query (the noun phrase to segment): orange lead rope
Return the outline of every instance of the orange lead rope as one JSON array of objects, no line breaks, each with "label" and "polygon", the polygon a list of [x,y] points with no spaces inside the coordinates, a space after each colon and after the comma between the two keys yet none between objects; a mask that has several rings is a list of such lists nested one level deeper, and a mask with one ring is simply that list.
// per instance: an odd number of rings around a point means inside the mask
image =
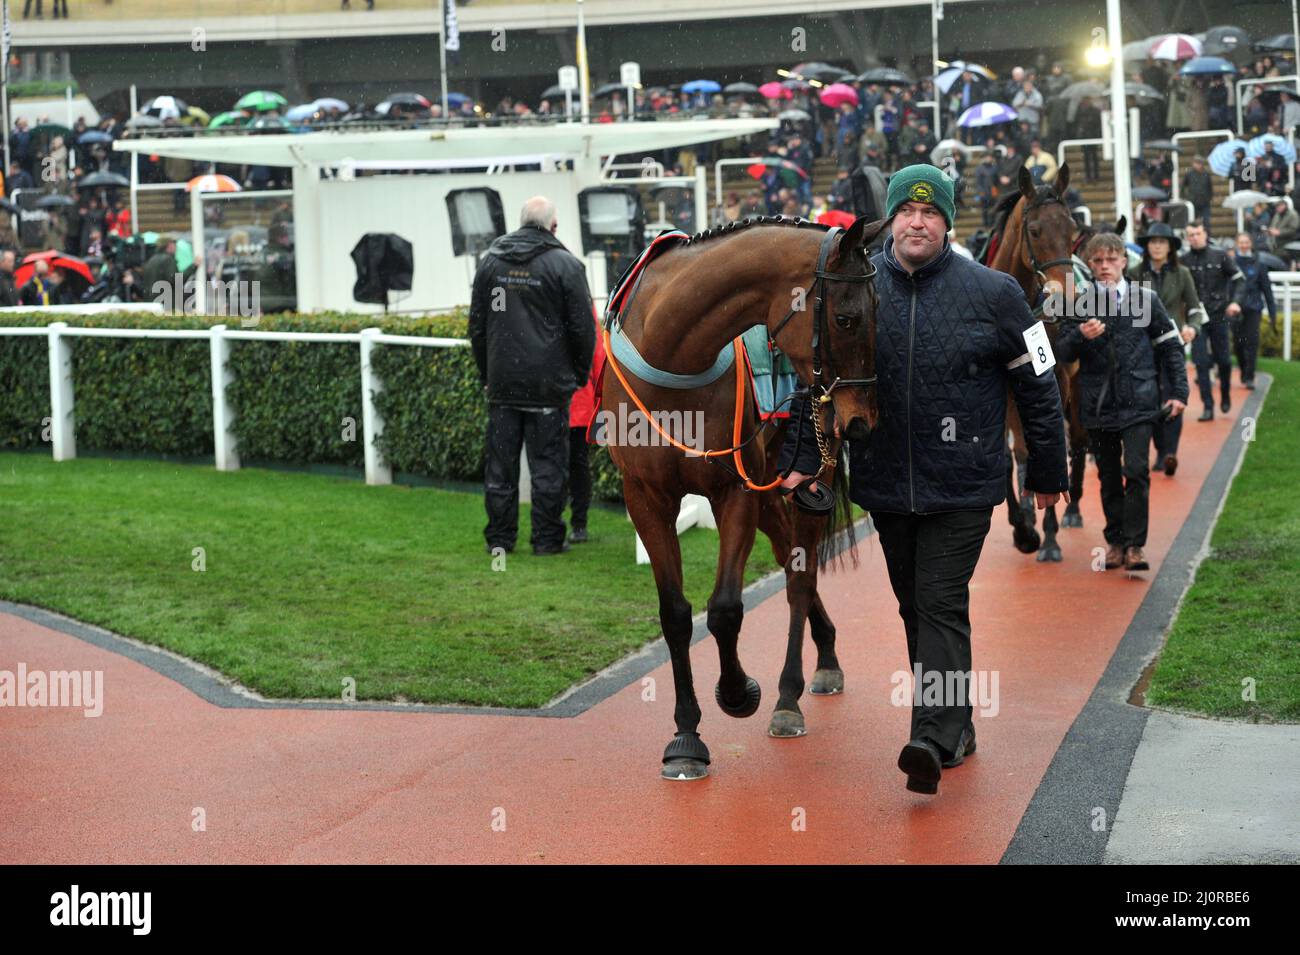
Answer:
[{"label": "orange lead rope", "polygon": [[776,488],[781,482],[780,476],[767,485],[756,485],[748,476],[743,463],[742,449],[740,445],[743,420],[745,383],[749,366],[748,357],[740,337],[735,338],[732,343],[736,357],[735,365],[737,377],[733,437],[734,447],[725,449],[698,451],[686,446],[665,432],[647,409],[628,381],[614,358],[608,328],[603,329],[606,359],[616,376],[635,405],[664,440],[691,457],[719,457],[732,453],[738,473],[748,488],[757,491],[766,491]]}]

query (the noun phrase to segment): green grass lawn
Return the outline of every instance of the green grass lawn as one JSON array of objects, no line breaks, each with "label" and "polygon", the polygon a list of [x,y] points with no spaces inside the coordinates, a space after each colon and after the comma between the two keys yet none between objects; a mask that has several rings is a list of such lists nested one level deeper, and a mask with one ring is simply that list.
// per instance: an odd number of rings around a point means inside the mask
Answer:
[{"label": "green grass lawn", "polygon": [[[1275,379],[1257,423],[1256,432],[1212,537],[1212,552],[1201,565],[1159,661],[1146,697],[1150,704],[1214,716],[1266,721],[1300,720],[1300,364],[1272,360],[1259,363]],[[1255,700],[1243,700],[1243,680],[1253,679]]]},{"label": "green grass lawn", "polygon": [[[522,507],[519,545],[499,573],[484,550],[482,496],[436,488],[368,487],[356,479],[254,469],[222,474],[208,466],[87,458],[56,464],[43,454],[0,453],[0,597],[52,609],[199,660],[268,697],[338,699],[346,676],[355,679],[357,699],[536,707],[659,635],[656,594],[649,566],[635,566],[633,528],[622,511],[592,509],[589,525],[592,541],[558,557],[534,558],[528,543],[528,508]],[[688,600],[701,611],[712,587],[717,533],[693,528],[681,537]],[[776,568],[766,538],[759,534],[747,573],[747,583]],[[195,547],[204,547],[206,570],[193,570]]]}]

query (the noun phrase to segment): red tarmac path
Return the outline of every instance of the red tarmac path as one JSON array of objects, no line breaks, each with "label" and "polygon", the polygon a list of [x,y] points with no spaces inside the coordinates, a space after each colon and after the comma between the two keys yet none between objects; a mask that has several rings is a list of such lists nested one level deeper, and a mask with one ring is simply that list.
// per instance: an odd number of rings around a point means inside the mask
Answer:
[{"label": "red tarmac path", "polygon": [[[713,755],[712,777],[700,782],[667,782],[657,776],[662,752],[673,731],[671,672],[666,664],[653,672],[658,700],[645,703],[640,680],[575,718],[315,710],[226,709],[209,704],[181,685],[132,660],[17,617],[0,614],[0,669],[103,669],[106,704],[98,719],[73,710],[0,707],[0,863],[333,862],[822,862],[995,863],[1001,857],[1061,740],[1087,699],[1146,591],[1231,428],[1247,393],[1237,390],[1233,415],[1185,424],[1177,476],[1153,475],[1148,574],[1091,571],[1091,548],[1103,545],[1095,472],[1090,465],[1083,509],[1086,528],[1062,530],[1063,564],[1040,565],[1013,550],[1003,508],[998,508],[972,587],[974,666],[1000,672],[1000,714],[977,720],[979,750],[963,767],[945,772],[937,798],[908,793],[894,761],[908,734],[908,711],[890,704],[891,674],[908,667],[903,632],[875,537],[862,543],[859,568],[822,577],[822,593],[837,628],[847,691],[840,697],[803,697],[808,736],[776,741],[765,734],[785,644],[786,604],[780,593],[746,616],[741,660],[763,687],[763,706],[748,720],[726,718],[711,699],[719,664],[711,637],[691,651],[703,716],[701,732]],[[190,829],[195,807],[206,813],[206,832]],[[797,807],[804,811],[805,831],[791,828]],[[813,647],[807,642],[804,671],[811,677]]]}]

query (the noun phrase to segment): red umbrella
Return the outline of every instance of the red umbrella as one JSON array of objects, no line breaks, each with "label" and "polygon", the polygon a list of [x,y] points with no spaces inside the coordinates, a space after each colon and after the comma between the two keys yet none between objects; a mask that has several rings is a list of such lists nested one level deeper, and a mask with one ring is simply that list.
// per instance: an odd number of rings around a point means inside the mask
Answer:
[{"label": "red umbrella", "polygon": [[793,99],[793,92],[779,82],[773,81],[764,84],[759,87],[760,94],[766,98],[771,99]]},{"label": "red umbrella", "polygon": [[88,265],[80,259],[55,250],[48,250],[27,255],[14,273],[15,286],[21,287],[31,279],[37,261],[46,261],[51,269],[57,268],[70,271],[83,277],[88,282],[93,283],[93,277]]},{"label": "red umbrella", "polygon": [[839,226],[846,229],[852,226],[855,221],[855,217],[850,213],[840,210],[828,210],[818,216],[816,221],[821,224],[826,224],[832,226]]},{"label": "red umbrella", "polygon": [[843,83],[835,83],[821,90],[819,97],[821,102],[834,109],[838,109],[840,105],[847,102],[855,106],[860,102],[857,92],[851,87]]}]

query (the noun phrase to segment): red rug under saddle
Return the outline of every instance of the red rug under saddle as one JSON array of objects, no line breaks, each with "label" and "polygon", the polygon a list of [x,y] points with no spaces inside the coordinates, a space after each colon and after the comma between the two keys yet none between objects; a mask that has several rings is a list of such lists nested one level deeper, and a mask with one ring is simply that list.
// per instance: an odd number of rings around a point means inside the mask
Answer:
[{"label": "red rug under saddle", "polygon": [[639,277],[650,262],[664,252],[690,238],[686,233],[679,231],[665,231],[659,235],[648,245],[624,274],[609,296],[606,309],[606,317],[619,315],[625,307],[629,296]]}]

